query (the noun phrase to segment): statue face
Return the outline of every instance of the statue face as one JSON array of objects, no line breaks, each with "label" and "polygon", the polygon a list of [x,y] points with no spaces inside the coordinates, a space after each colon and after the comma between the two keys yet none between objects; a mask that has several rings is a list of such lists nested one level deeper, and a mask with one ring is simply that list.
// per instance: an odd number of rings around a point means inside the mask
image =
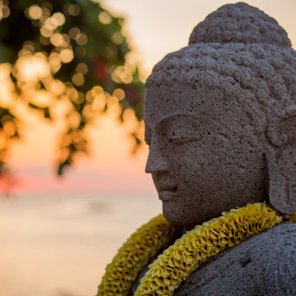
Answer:
[{"label": "statue face", "polygon": [[151,174],[160,199],[163,204],[163,212],[165,216],[171,223],[182,226],[191,227],[218,216],[224,211],[237,207],[243,206],[251,202],[259,202],[267,199],[266,165],[263,148],[259,140],[251,129],[250,120],[244,113],[242,109],[234,99],[224,97],[222,92],[216,89],[211,89],[201,85],[192,87],[175,83],[170,86],[149,86],[146,91],[145,108],[145,137],[150,149],[146,167],[146,172]]}]

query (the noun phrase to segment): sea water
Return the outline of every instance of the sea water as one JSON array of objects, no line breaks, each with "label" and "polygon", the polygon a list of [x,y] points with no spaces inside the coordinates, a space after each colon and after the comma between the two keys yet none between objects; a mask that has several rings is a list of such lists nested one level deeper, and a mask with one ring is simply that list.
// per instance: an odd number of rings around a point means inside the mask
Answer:
[{"label": "sea water", "polygon": [[69,196],[26,196],[0,199],[0,296],[30,296],[34,295],[47,296],[78,296],[95,295],[98,284],[103,274],[106,264],[110,262],[116,251],[133,231],[154,216],[161,212],[161,205],[155,196],[99,196],[89,195],[85,196],[77,195]]}]

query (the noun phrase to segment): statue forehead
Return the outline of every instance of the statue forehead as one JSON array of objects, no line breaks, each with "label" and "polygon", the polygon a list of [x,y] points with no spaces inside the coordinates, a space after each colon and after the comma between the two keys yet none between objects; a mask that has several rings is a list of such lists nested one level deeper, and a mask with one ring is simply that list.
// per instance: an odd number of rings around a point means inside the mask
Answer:
[{"label": "statue forehead", "polygon": [[201,82],[193,84],[184,84],[173,81],[173,83],[150,86],[146,89],[144,118],[146,125],[152,128],[165,118],[179,114],[186,115],[204,121],[206,118],[214,120],[218,118],[227,118],[231,117],[234,122],[236,116],[242,116],[240,108],[236,104],[235,102],[230,103],[230,98],[224,96],[222,91],[217,88],[211,88]]}]

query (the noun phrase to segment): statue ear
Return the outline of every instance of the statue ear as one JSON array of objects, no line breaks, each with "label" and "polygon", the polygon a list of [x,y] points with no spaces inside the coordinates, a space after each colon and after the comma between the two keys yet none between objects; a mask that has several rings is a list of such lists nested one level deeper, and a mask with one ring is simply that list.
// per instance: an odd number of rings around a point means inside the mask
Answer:
[{"label": "statue ear", "polygon": [[296,212],[296,105],[293,105],[283,111],[278,117],[273,119],[269,124],[267,136],[271,145],[270,145],[267,157],[269,182],[269,200],[274,209],[284,214],[291,214]]}]

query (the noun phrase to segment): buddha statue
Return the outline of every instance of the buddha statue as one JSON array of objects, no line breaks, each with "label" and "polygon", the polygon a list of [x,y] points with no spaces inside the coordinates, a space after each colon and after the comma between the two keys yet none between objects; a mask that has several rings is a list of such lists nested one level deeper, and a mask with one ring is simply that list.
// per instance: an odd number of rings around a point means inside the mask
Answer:
[{"label": "buddha statue", "polygon": [[[292,48],[286,33],[276,21],[258,9],[243,3],[224,5],[195,27],[190,37],[188,46],[168,55],[156,65],[146,83],[144,118],[145,124],[145,139],[150,148],[145,172],[151,174],[163,207],[163,215],[169,225],[179,230],[178,239],[169,255],[164,252],[159,259],[149,258],[129,290],[130,295],[257,295],[296,295],[296,224],[286,219],[296,213],[296,53]],[[266,214],[252,212],[250,223],[244,222],[245,212],[241,214],[231,209],[241,209],[247,206],[268,207]],[[191,264],[195,267],[182,277],[174,289],[169,288],[172,280],[179,277],[177,269]],[[216,239],[221,245],[227,231],[237,239],[216,252]],[[148,281],[149,289],[139,287],[149,271],[157,280]],[[275,223],[265,227],[267,217],[271,212],[278,217]],[[217,232],[209,228],[220,221],[217,217],[226,212],[222,218],[222,225]],[[228,215],[238,215],[231,230],[226,221]],[[182,251],[180,240],[187,235],[187,239],[184,244],[190,245],[189,251]],[[256,229],[253,234],[240,239],[244,235],[235,233],[241,228],[243,234],[252,228]],[[195,233],[196,229],[209,237],[206,243]],[[199,258],[204,252],[211,254],[196,267]],[[98,295],[113,295],[100,292],[100,287]],[[167,268],[170,261],[177,262]],[[131,262],[139,260],[131,256]],[[154,288],[160,282],[162,288]],[[169,244],[174,245],[175,236]],[[203,249],[195,252],[201,244]]]}]

